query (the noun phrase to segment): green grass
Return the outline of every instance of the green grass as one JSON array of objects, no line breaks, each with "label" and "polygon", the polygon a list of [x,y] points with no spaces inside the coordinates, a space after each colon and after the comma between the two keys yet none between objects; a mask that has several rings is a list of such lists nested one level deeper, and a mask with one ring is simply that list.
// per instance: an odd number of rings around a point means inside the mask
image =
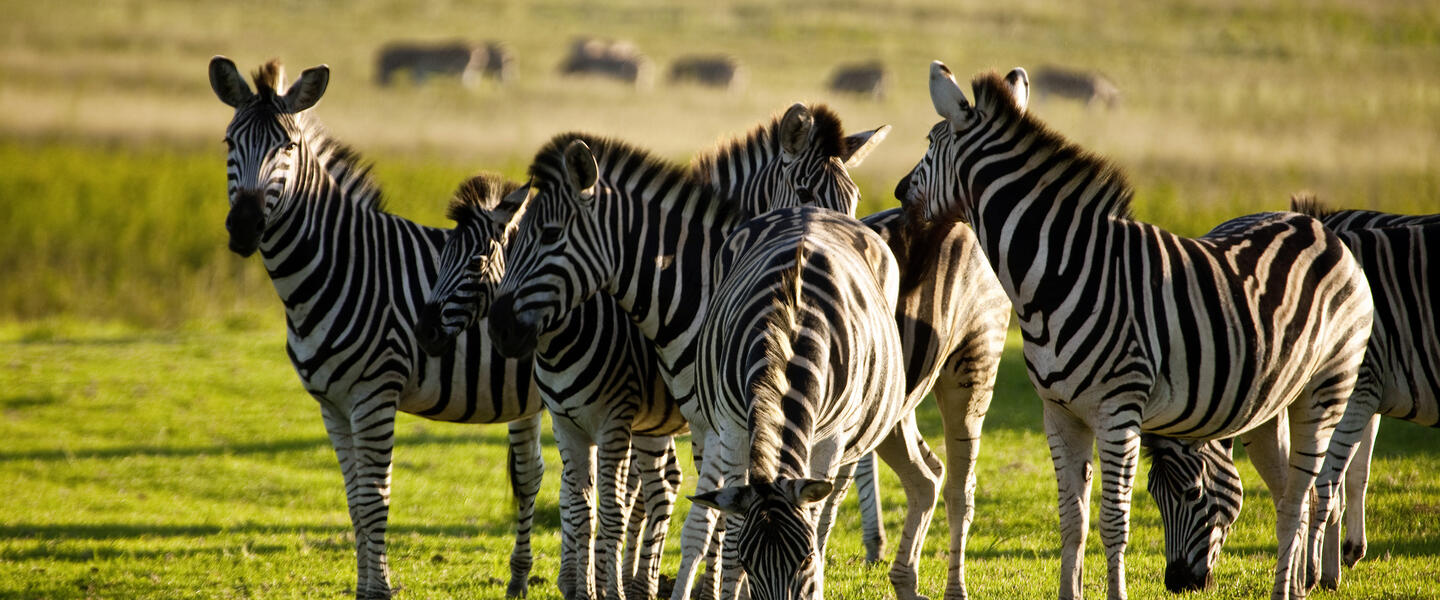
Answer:
[{"label": "green grass", "polygon": [[[353,548],[338,469],[314,404],[301,390],[283,355],[283,330],[275,319],[221,327],[187,327],[168,333],[54,320],[0,327],[0,478],[9,483],[0,529],[0,597],[33,598],[340,598],[353,591]],[[398,424],[389,542],[395,581],[409,598],[494,598],[503,594],[511,515],[504,485],[505,428],[440,424],[406,416]],[[968,564],[970,590],[978,598],[1051,598],[1058,580],[1058,541],[1053,478],[1039,417],[1039,404],[1025,377],[1017,346],[1011,344],[1004,361],[996,401],[988,417],[979,469],[979,494]],[[1368,509],[1372,555],[1348,573],[1340,591],[1317,593],[1316,598],[1440,598],[1434,558],[1440,553],[1440,443],[1429,430],[1388,420],[1381,429]],[[1254,598],[1268,593],[1274,560],[1273,509],[1256,473],[1242,464],[1250,496],[1217,572],[1217,588],[1195,598]],[[857,512],[846,502],[830,549],[829,598],[871,599],[890,595],[884,569],[863,566]],[[1154,505],[1142,490],[1136,498],[1128,573],[1132,598],[1166,597],[1160,581],[1163,542]],[[556,455],[547,438],[547,473],[539,504],[533,598],[559,598],[553,584],[558,544]],[[941,506],[923,553],[921,590],[937,597],[944,584],[947,529]],[[888,532],[898,536],[904,500],[899,485],[887,471],[883,486]],[[1104,554],[1093,531],[1088,548],[1087,594],[1103,594]],[[919,418],[933,446],[941,448],[938,417],[927,403]],[[673,573],[678,560],[678,539],[671,537],[665,572]],[[687,504],[683,500],[672,529],[676,533]],[[686,494],[695,481],[687,463]]]}]

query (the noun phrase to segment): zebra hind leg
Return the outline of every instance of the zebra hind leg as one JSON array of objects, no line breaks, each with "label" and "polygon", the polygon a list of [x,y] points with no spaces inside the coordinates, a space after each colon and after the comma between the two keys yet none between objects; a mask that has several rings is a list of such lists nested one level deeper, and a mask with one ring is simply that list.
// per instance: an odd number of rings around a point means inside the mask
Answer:
[{"label": "zebra hind leg", "polygon": [[878,472],[874,454],[872,453],[861,458],[855,466],[854,480],[861,517],[862,539],[866,553],[866,562],[870,564],[883,562],[886,542],[878,480]]},{"label": "zebra hind leg", "polygon": [[[638,436],[632,440],[632,471],[640,481],[640,493],[631,512],[642,517],[643,530],[638,537],[637,560],[626,598],[649,600],[655,598],[658,591],[660,566],[670,519],[682,479],[673,436]],[[641,463],[641,468],[633,468],[637,463]]]},{"label": "zebra hind leg", "polygon": [[943,474],[943,466],[937,456],[929,449],[917,429],[914,414],[910,413],[903,417],[879,445],[875,451],[897,475],[905,489],[907,504],[905,523],[889,575],[898,600],[925,600],[918,592],[918,565],[919,555],[937,502]]},{"label": "zebra hind leg", "polygon": [[[594,552],[597,594],[613,600],[624,598],[624,581],[621,562],[622,544],[630,507],[625,503],[631,456],[631,434],[627,425],[611,424],[597,442],[597,504]],[[627,424],[631,417],[625,414],[618,422]]]},{"label": "zebra hind leg", "polygon": [[516,526],[515,541],[510,560],[511,579],[507,586],[507,597],[519,598],[527,595],[528,581],[533,562],[531,543],[536,501],[543,478],[544,465],[541,450],[541,413],[537,414],[511,422],[508,426],[508,439],[507,464],[516,511]]},{"label": "zebra hind leg", "polygon": [[1380,423],[1380,418],[1377,414],[1370,421],[1368,434],[1362,439],[1355,455],[1346,473],[1346,503],[1344,513],[1344,524],[1345,534],[1342,546],[1342,560],[1345,567],[1352,567],[1366,555],[1367,541],[1365,527],[1365,502],[1374,443]]}]

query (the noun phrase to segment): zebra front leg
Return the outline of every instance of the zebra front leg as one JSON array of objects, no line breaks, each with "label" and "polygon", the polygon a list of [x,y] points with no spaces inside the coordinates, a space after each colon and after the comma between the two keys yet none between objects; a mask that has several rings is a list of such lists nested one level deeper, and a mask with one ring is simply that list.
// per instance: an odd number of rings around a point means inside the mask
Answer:
[{"label": "zebra front leg", "polygon": [[623,550],[621,570],[626,582],[626,597],[635,596],[635,581],[642,569],[640,565],[641,547],[646,521],[645,501],[641,487],[645,475],[644,470],[649,463],[649,457],[643,455],[636,447],[636,440],[642,438],[634,438],[632,442],[632,454],[629,474],[626,480],[625,503],[628,507],[624,539],[622,545]]},{"label": "zebra front leg", "polygon": [[[639,538],[639,558],[627,594],[628,598],[650,600],[656,597],[662,556],[675,501],[683,476],[679,464],[673,436],[639,436],[632,439],[632,474],[638,474],[641,482],[640,493],[632,512],[642,516],[643,532]],[[633,466],[638,464],[642,467],[637,469]]]},{"label": "zebra front leg", "polygon": [[541,451],[541,412],[508,423],[508,440],[507,463],[516,515],[515,543],[510,560],[511,578],[507,586],[507,597],[517,598],[524,597],[528,590],[528,580],[533,564],[531,543],[536,501],[543,479],[544,463]]},{"label": "zebra front leg", "polygon": [[882,509],[878,485],[878,473],[874,453],[863,456],[855,466],[854,479],[861,518],[862,538],[866,553],[866,562],[872,564],[883,561],[886,539],[882,515]]},{"label": "zebra front leg", "polygon": [[395,400],[386,396],[374,396],[357,405],[375,409],[362,411],[363,418],[321,399],[322,415],[345,478],[347,502],[355,537],[357,561],[357,581],[355,591],[357,599],[388,599],[391,594],[390,577],[385,539],[387,529]]},{"label": "zebra front leg", "polygon": [[[691,600],[699,564],[704,560],[712,560],[712,540],[716,532],[717,511],[692,502],[680,538],[682,555],[670,600]],[[696,494],[719,489],[721,484],[721,461],[714,458],[707,460],[701,459],[707,448],[706,436],[692,419],[692,455],[697,469]],[[718,599],[718,565],[711,562],[705,579],[698,590],[700,598]]]},{"label": "zebra front leg", "polygon": [[591,516],[594,510],[594,495],[592,454],[595,450],[587,435],[565,416],[552,419],[552,426],[562,462],[561,494],[565,497],[566,513],[562,515],[561,530],[562,541],[569,541],[573,548],[571,562],[567,565],[563,560],[556,584],[565,600],[579,599],[588,600],[594,597],[595,589],[591,566],[593,537]]},{"label": "zebra front leg", "polygon": [[[1275,418],[1249,431],[1238,436],[1248,456],[1270,492],[1274,506],[1278,510],[1286,492],[1285,479],[1289,466],[1289,432],[1288,413],[1282,410]],[[1277,529],[1277,542],[1279,533]]]},{"label": "zebra front leg", "polygon": [[[1305,583],[1307,589],[1315,584],[1317,576],[1323,586],[1332,589],[1338,586],[1341,576],[1341,554],[1339,546],[1341,511],[1340,503],[1346,493],[1342,485],[1349,478],[1348,469],[1356,455],[1363,455],[1364,470],[1368,471],[1368,449],[1366,442],[1372,440],[1378,420],[1378,398],[1360,390],[1348,397],[1348,404],[1344,404],[1344,413],[1334,429],[1315,483],[1316,504],[1313,511],[1309,534],[1307,570]],[[1325,390],[1334,399],[1336,385]],[[1356,453],[1356,449],[1364,447],[1364,451]]]},{"label": "zebra front leg", "polygon": [[1083,597],[1082,584],[1084,548],[1088,531],[1089,499],[1092,476],[1093,431],[1082,421],[1070,414],[1062,405],[1046,400],[1043,414],[1044,426],[1056,473],[1058,500],[1058,512],[1061,535],[1061,568],[1059,594],[1061,600],[1077,600]]},{"label": "zebra front leg", "polygon": [[623,415],[610,425],[597,440],[597,505],[594,553],[597,592],[612,600],[623,600],[625,592],[621,566],[622,539],[628,519],[629,507],[626,501],[627,480],[630,473],[631,447],[631,433],[628,425],[632,415]]},{"label": "zebra front leg", "polygon": [[919,556],[939,494],[944,468],[938,457],[929,449],[917,429],[913,411],[902,418],[876,448],[876,452],[898,476],[905,490],[907,505],[905,522],[889,576],[898,600],[926,600],[918,592],[918,564]]},{"label": "zebra front leg", "polygon": [[[833,526],[835,516],[839,505],[843,500],[858,470],[858,462],[839,467],[833,479],[834,486],[831,494],[825,498],[825,502],[819,505],[817,513],[813,515],[816,520],[816,542],[817,553],[821,561],[820,566],[823,567],[828,536]],[[871,469],[873,475],[873,452],[862,457],[861,462],[871,458]],[[823,568],[817,568],[817,572],[823,577]],[[869,550],[867,547],[867,562],[875,562],[868,559]],[[813,474],[821,472],[812,469]],[[861,506],[863,513],[864,505],[862,501]]]},{"label": "zebra front leg", "polygon": [[1140,424],[1142,403],[1132,398],[1102,404],[1101,414],[1112,416],[1096,436],[1101,470],[1101,503],[1099,528],[1107,560],[1107,596],[1112,600],[1123,600],[1127,597],[1124,556],[1128,545],[1129,521],[1134,483],[1138,466],[1140,442]]},{"label": "zebra front leg", "polygon": [[[947,518],[950,530],[949,563],[945,593],[945,600],[964,600],[968,595],[965,583],[964,563],[968,533],[974,517],[976,483],[975,466],[978,459],[982,425],[993,395],[994,377],[998,369],[998,360],[977,374],[978,381],[969,385],[961,385],[951,382],[944,374],[939,378],[933,389],[941,417],[945,436],[946,465],[948,470],[944,486]],[[978,365],[980,361],[969,361]]]}]

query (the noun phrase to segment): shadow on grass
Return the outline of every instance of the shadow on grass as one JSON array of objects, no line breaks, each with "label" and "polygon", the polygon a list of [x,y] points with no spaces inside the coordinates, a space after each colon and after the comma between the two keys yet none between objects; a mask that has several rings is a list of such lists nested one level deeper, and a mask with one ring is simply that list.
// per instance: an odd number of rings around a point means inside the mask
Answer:
[{"label": "shadow on grass", "polygon": [[[81,459],[111,459],[143,456],[166,458],[184,458],[208,456],[280,454],[332,448],[328,437],[318,436],[257,442],[198,446],[131,445],[100,448],[27,450],[23,451],[0,451],[0,462],[13,461],[67,461]],[[401,434],[396,436],[395,444],[398,448],[431,445],[465,445],[501,448],[508,448],[508,442],[504,435],[486,435],[475,433],[436,434],[427,432],[419,434]]]}]

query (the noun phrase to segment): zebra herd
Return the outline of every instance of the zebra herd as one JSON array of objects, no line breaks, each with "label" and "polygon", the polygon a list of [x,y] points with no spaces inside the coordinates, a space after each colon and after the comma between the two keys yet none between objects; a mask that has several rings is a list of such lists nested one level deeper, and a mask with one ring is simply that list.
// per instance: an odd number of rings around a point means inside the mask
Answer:
[{"label": "zebra herd", "polygon": [[[1131,218],[1129,186],[1120,170],[1071,143],[1026,112],[1031,82],[1024,70],[976,76],[969,100],[943,63],[931,64],[929,92],[941,121],[930,131],[928,152],[894,190],[901,207],[855,220],[860,191],[848,174],[887,136],[888,126],[847,136],[833,110],[804,103],[682,166],[620,140],[579,133],[558,134],[536,153],[524,184],[485,174],[463,182],[449,206],[454,230],[423,227],[386,212],[366,166],[308,112],[327,91],[328,67],[309,68],[288,88],[279,62],[263,65],[248,85],[231,60],[216,56],[208,68],[212,89],[236,113],[226,130],[230,249],[243,257],[259,252],[286,309],[288,357],[320,410],[342,470],[356,543],[358,598],[387,598],[393,593],[385,547],[395,412],[461,423],[510,423],[508,468],[518,516],[507,596],[525,596],[532,563],[530,536],[541,475],[540,412],[549,410],[562,460],[560,589],[565,598],[654,598],[669,519],[682,481],[673,436],[689,431],[698,478],[680,541],[682,559],[671,598],[822,598],[826,543],[839,501],[856,482],[869,560],[882,553],[873,455],[896,471],[906,494],[906,517],[889,574],[897,598],[920,599],[919,552],[940,493],[944,493],[951,538],[945,598],[966,598],[963,552],[975,505],[975,463],[1013,305],[1056,470],[1062,543],[1060,598],[1079,598],[1095,446],[1100,449],[1100,530],[1108,565],[1108,597],[1123,598],[1131,496],[1141,454],[1151,457],[1149,485],[1166,529],[1166,586],[1175,591],[1203,587],[1242,502],[1231,439],[1240,438],[1276,500],[1278,553],[1273,598],[1303,598],[1315,584],[1338,585],[1340,566],[1364,555],[1363,496],[1379,414],[1440,426],[1440,336],[1430,240],[1440,218],[1329,210],[1300,198],[1289,212],[1240,216],[1197,238],[1182,238]],[[931,393],[939,405],[946,439],[943,464],[919,434],[913,408]]]}]

